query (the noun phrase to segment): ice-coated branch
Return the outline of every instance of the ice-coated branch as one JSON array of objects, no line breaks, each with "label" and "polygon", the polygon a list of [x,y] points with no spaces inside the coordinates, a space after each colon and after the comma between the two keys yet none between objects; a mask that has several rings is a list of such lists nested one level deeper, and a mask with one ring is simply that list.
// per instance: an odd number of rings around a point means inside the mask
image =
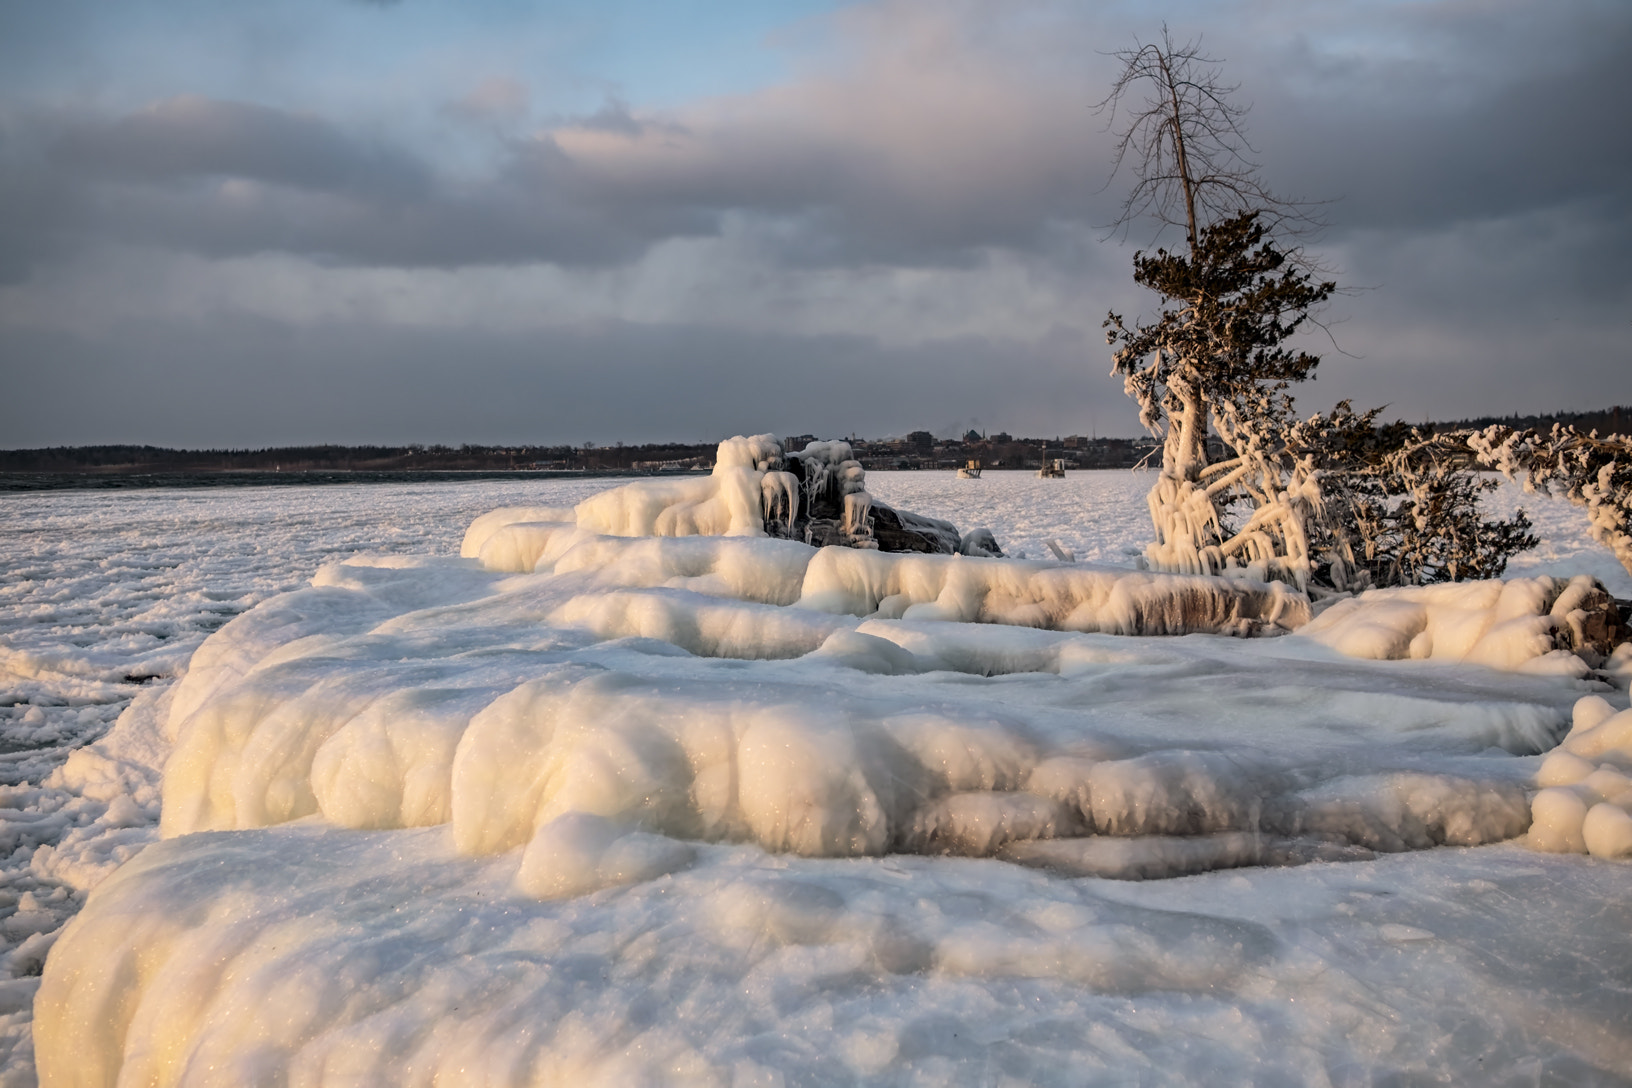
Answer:
[{"label": "ice-coated branch", "polygon": [[1239,85],[1223,82],[1219,60],[1204,53],[1199,39],[1178,43],[1164,24],[1159,39],[1110,52],[1123,66],[1108,95],[1093,107],[1108,116],[1107,127],[1117,127],[1112,176],[1128,165],[1135,178],[1112,229],[1119,230],[1144,217],[1185,230],[1186,248],[1194,255],[1205,226],[1255,209],[1274,225],[1317,226],[1313,204],[1272,193],[1260,175],[1255,150],[1245,133],[1244,122],[1250,107],[1235,100]]},{"label": "ice-coated branch", "polygon": [[1562,497],[1586,508],[1589,529],[1594,539],[1608,547],[1627,571],[1632,572],[1632,437],[1621,435],[1599,436],[1594,432],[1584,434],[1572,427],[1555,424],[1549,433],[1493,425],[1481,431],[1457,432],[1441,437],[1444,442],[1460,445],[1471,451],[1481,464],[1499,471],[1509,478],[1523,476],[1526,488]]}]

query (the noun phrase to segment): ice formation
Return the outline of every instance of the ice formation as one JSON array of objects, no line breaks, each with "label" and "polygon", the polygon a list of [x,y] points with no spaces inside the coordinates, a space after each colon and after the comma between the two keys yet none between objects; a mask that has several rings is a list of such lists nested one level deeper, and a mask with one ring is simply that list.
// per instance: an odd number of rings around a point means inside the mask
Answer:
[{"label": "ice formation", "polygon": [[[987,854],[1039,837],[1247,834],[1218,857],[1237,865],[1310,839],[1381,850],[1502,840],[1524,832],[1529,817],[1518,781],[1276,754],[1148,744],[1116,730],[1096,738],[1031,716],[943,709],[929,696],[862,694],[830,671],[896,678],[1041,673],[1086,680],[1160,662],[1161,650],[1100,635],[1229,629],[1249,606],[1267,623],[1303,600],[1273,584],[1249,593],[1237,582],[1057,564],[810,547],[784,539],[604,537],[561,523],[514,523],[488,518],[482,555],[520,524],[547,538],[532,573],[517,577],[417,559],[327,566],[308,589],[267,601],[207,642],[175,692],[166,729],[174,748],[164,772],[163,834],[268,827],[316,814],[342,828],[395,828],[447,823],[460,850],[477,855],[525,847],[537,857],[608,853],[606,826],[684,840],[756,842],[767,850],[813,856],[875,855],[912,849]],[[1552,745],[1560,721],[1547,711],[1517,707],[1468,715],[1480,746],[1536,753]],[[804,659],[795,672],[752,679],[676,675],[673,655],[731,661]],[[1308,734],[1353,728],[1349,712],[1327,698]],[[610,820],[594,832],[549,830],[561,818]],[[1369,718],[1380,701],[1376,693],[1356,701],[1351,713]],[[646,871],[617,848],[614,871]],[[1461,719],[1436,702],[1428,720]]]},{"label": "ice formation", "polygon": [[[1280,583],[1162,574],[1074,564],[1004,560],[990,530],[975,530],[962,539],[950,523],[875,504],[845,442],[814,443],[788,460],[801,466],[799,475],[774,469],[779,451],[770,435],[724,442],[712,477],[683,481],[639,481],[606,491],[571,511],[530,506],[496,510],[474,520],[465,534],[460,554],[495,572],[591,576],[599,586],[683,589],[707,595],[863,617],[953,620],[1124,634],[1170,634],[1294,629],[1309,619],[1308,600]],[[673,624],[654,618],[663,607],[645,596],[636,612],[614,619],[634,598],[568,606],[561,618],[579,624],[591,613],[602,617],[597,631],[647,634]],[[905,538],[902,547],[811,548],[796,541],[734,538],[763,536],[766,526],[790,526],[801,507],[815,539],[871,546]],[[791,656],[774,638],[758,656]],[[737,610],[740,625],[758,624],[750,611]],[[795,635],[797,654],[811,647]],[[712,606],[717,617],[732,611],[725,606]]]},{"label": "ice formation", "polygon": [[612,536],[755,536],[764,534],[765,494],[760,483],[764,475],[781,464],[781,446],[772,435],[732,438],[720,443],[711,474],[706,478],[641,481],[614,488],[581,503],[576,511],[577,523],[582,527]]},{"label": "ice formation", "polygon": [[1464,661],[1498,668],[1551,671],[1580,676],[1603,661],[1609,646],[1595,647],[1584,629],[1589,614],[1580,607],[1590,597],[1604,597],[1603,591],[1590,575],[1565,579],[1545,576],[1374,590],[1335,603],[1298,633],[1352,656],[1384,660],[1431,659]]},{"label": "ice formation", "polygon": [[[1074,563],[811,546],[800,540],[730,533],[718,489],[650,513],[650,523],[727,526],[719,536],[607,534],[566,502],[494,511],[469,523],[462,560],[383,555],[325,564],[309,584],[265,597],[202,643],[179,683],[143,696],[112,733],[69,758],[56,784],[103,798],[36,868],[95,894],[52,949],[35,1008],[44,1083],[616,1083],[1007,1078],[1034,1084],[1129,1075],[1178,1082],[1473,1077],[1482,1062],[1611,1084],[1632,1064],[1632,1030],[1618,984],[1632,965],[1623,937],[1628,864],[1594,866],[1546,849],[1623,853],[1628,821],[1626,696],[1579,668],[1541,668],[1571,635],[1571,583],[1534,579],[1454,597],[1372,597],[1304,624],[1306,600],[1282,587]],[[1044,523],[1024,534],[1001,522],[1006,536],[1104,561],[1105,549]],[[1136,637],[1139,631],[1238,630],[1247,621],[1317,633],[1268,639]],[[1402,663],[1377,650],[1410,646],[1426,630],[1434,651]],[[754,461],[754,501],[787,491]],[[595,511],[650,511],[628,494]],[[841,449],[818,460],[842,489]],[[12,918],[49,912],[38,896]]]},{"label": "ice formation", "polygon": [[1632,858],[1632,735],[1632,710],[1619,710],[1600,695],[1583,696],[1574,706],[1571,729],[1560,746],[1547,755],[1536,773],[1535,784],[1541,788],[1531,801],[1533,820],[1528,842],[1540,851],[1588,853],[1603,858]]},{"label": "ice formation", "polygon": [[[960,550],[961,535],[952,523],[899,510],[878,502],[866,489],[865,473],[847,442],[810,442],[805,449],[784,454],[775,437],[767,434],[747,438],[739,436],[720,443],[710,477],[678,480],[643,480],[615,487],[583,503],[573,512],[527,508],[495,513],[473,525],[463,554],[478,557],[485,542],[511,525],[570,523],[587,532],[618,536],[773,536],[820,545],[845,545],[858,548],[952,554]],[[981,530],[980,549],[965,554],[1002,555],[989,530]],[[494,557],[490,562],[524,569],[524,560]]]}]

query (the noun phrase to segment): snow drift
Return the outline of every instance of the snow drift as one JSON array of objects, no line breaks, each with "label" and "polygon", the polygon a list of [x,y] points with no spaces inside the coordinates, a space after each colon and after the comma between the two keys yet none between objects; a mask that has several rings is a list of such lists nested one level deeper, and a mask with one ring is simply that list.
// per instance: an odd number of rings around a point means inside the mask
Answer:
[{"label": "snow drift", "polygon": [[1583,605],[1596,598],[1600,609],[1609,601],[1596,580],[1584,575],[1568,579],[1545,576],[1374,590],[1335,603],[1299,633],[1353,656],[1384,660],[1431,659],[1466,661],[1498,668],[1585,676],[1590,665],[1600,665],[1613,647],[1608,643],[1597,644],[1587,631],[1589,614]]}]

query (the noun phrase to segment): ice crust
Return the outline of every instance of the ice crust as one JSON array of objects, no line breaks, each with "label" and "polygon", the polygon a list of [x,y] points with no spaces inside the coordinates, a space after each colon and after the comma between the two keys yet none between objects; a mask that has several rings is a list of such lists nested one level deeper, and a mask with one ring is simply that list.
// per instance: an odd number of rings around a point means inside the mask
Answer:
[{"label": "ice crust", "polygon": [[[1308,600],[1282,584],[1143,573],[1123,569],[989,559],[991,533],[972,534],[964,555],[889,554],[856,548],[799,548],[792,542],[726,540],[765,537],[766,518],[786,517],[789,527],[799,506],[798,477],[779,471],[784,451],[772,435],[724,440],[708,478],[637,481],[613,488],[580,503],[573,511],[531,506],[494,510],[473,521],[462,540],[461,556],[478,559],[487,570],[518,573],[597,572],[603,584],[681,588],[707,594],[858,616],[949,620],[1125,634],[1173,634],[1299,627],[1309,619]],[[872,497],[865,489],[865,475],[844,442],[815,442],[788,456],[804,463],[804,504],[835,481],[843,498],[842,528],[847,533],[865,538]],[[904,515],[950,535],[951,523]],[[728,538],[674,545],[667,538]]]},{"label": "ice crust", "polygon": [[739,436],[720,443],[711,475],[700,479],[646,480],[610,489],[579,504],[575,518],[580,527],[604,534],[620,536],[760,536],[764,531],[763,507],[767,498],[761,479],[782,464],[782,450],[777,438],[768,434],[750,437]]},{"label": "ice crust", "polygon": [[[96,885],[88,907],[57,937],[63,907],[21,898],[7,931],[46,926],[14,955],[51,956],[37,987],[37,1046],[46,1083],[674,1083],[1024,1082],[1474,1080],[1488,1062],[1535,1079],[1622,1084],[1632,1063],[1626,863],[1602,865],[1512,845],[1440,850],[1513,838],[1541,847],[1561,790],[1581,805],[1577,846],[1611,857],[1631,821],[1610,774],[1629,770],[1624,694],[1577,675],[1438,654],[1415,660],[1347,656],[1315,638],[1120,637],[1101,603],[1092,630],[1067,629],[1080,603],[1126,596],[1163,615],[1150,574],[1081,564],[848,553],[817,582],[808,546],[753,536],[620,537],[582,528],[569,499],[471,521],[463,560],[407,555],[328,562],[307,585],[270,593],[199,645],[180,683],[149,688],[109,735],[74,752],[49,781],[68,802],[38,865],[71,904]],[[1104,564],[1115,552],[1039,521],[1032,533]],[[917,480],[887,476],[871,485],[906,506],[948,512],[889,491]]]},{"label": "ice crust", "polygon": [[464,552],[492,571],[544,573],[593,572],[602,585],[680,588],[711,595],[859,616],[993,623],[1053,629],[1151,635],[1241,631],[1266,627],[1292,630],[1309,620],[1308,599],[1278,583],[1153,573],[1079,564],[874,551],[835,547],[815,548],[788,540],[687,537],[680,540],[599,535],[569,522],[497,521],[467,534]]}]

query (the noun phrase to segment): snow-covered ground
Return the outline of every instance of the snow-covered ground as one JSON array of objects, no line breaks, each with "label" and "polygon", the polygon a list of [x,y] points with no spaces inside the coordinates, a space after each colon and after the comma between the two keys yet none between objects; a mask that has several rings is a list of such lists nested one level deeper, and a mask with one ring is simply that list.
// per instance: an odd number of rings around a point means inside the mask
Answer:
[{"label": "snow-covered ground", "polygon": [[[7,495],[0,537],[1,774],[0,1047],[10,1048],[0,1083],[32,1083],[34,1012],[47,1073],[66,1082],[191,1083],[1056,1083],[1487,1081],[1632,1083],[1632,864],[1498,846],[1420,848],[1506,839],[1527,823],[1525,789],[1589,682],[1455,664],[1354,661],[1308,639],[1133,638],[818,614],[742,600],[697,574],[684,586],[480,572],[454,557],[469,521],[498,505],[569,506],[613,481]],[[1007,551],[1043,558],[1054,539],[1085,561],[1127,567],[1148,529],[1146,474],[1078,473],[1059,481],[995,472],[970,482],[946,474],[872,473],[868,490],[901,508],[993,530]],[[1509,574],[1595,574],[1617,597],[1632,597],[1632,577],[1585,537],[1579,511],[1504,487],[1496,506],[1525,505],[1544,541]],[[41,962],[89,889],[132,856],[62,943],[35,1011]],[[277,596],[233,627],[174,684],[212,630]]]}]

